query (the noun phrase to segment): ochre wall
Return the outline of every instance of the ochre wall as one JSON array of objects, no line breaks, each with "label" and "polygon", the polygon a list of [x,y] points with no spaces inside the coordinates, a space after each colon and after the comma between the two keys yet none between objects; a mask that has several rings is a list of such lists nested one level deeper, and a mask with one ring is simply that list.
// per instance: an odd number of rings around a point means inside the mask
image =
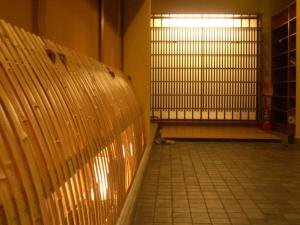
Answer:
[{"label": "ochre wall", "polygon": [[100,54],[101,54],[100,60],[106,64],[112,66],[116,68],[121,69],[122,65],[122,45],[121,22],[122,24],[121,17],[121,0],[102,0],[101,21],[102,19],[101,40]]},{"label": "ochre wall", "polygon": [[[122,65],[122,45],[121,22],[121,0],[57,0],[0,0],[0,18],[12,24],[34,33],[52,40],[75,50],[83,54],[99,59],[106,64],[116,68],[121,69]],[[103,3],[103,10],[100,12],[99,2]],[[102,29],[100,35],[100,17],[102,17]]]},{"label": "ochre wall", "polygon": [[123,35],[124,49],[123,60],[125,74],[131,76],[131,80],[139,101],[143,109],[145,122],[147,139],[149,144],[150,138],[150,133],[149,135],[150,125],[150,63],[150,26],[149,26],[151,7],[151,0],[127,0],[124,4],[124,37]]},{"label": "ochre wall", "polygon": [[46,37],[51,40],[70,48],[74,49],[83,54],[93,57],[97,59],[99,55],[99,8],[97,0],[40,0],[38,10],[38,25],[39,35]]},{"label": "ochre wall", "polygon": [[3,19],[12,24],[56,42],[60,44],[76,50],[80,53],[98,59],[99,53],[99,11],[98,0],[21,0],[0,0],[0,18]]},{"label": "ochre wall", "polygon": [[27,31],[34,32],[35,28],[34,29],[35,23],[35,15],[34,11],[35,3],[38,0],[21,0],[23,1],[17,0],[0,0],[0,18],[5,20],[13,25],[16,25],[23,28],[27,30]]}]

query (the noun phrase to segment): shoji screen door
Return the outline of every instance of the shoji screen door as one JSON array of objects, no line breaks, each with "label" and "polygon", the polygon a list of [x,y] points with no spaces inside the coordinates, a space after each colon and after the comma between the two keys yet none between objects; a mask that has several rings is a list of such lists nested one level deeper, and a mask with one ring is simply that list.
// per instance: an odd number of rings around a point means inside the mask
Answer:
[{"label": "shoji screen door", "polygon": [[258,84],[261,67],[261,20],[260,15],[214,15],[208,14],[194,15],[169,14],[167,15],[153,15],[151,19],[151,115],[160,119],[217,120],[257,120],[258,102]]}]

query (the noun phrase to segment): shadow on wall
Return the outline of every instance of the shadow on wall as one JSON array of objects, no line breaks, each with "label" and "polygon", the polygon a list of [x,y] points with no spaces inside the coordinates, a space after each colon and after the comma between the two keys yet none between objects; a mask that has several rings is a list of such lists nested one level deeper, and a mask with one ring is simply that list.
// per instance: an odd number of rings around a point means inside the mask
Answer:
[{"label": "shadow on wall", "polygon": [[[136,15],[139,11],[139,10],[145,1],[146,0],[129,0],[124,3],[124,5],[125,11],[123,23],[123,32],[125,33],[128,28]],[[131,7],[126,7],[128,5]],[[150,21],[150,18],[149,19]]]},{"label": "shadow on wall", "polygon": [[[120,33],[121,29],[121,9],[122,5],[121,1],[123,0],[102,0],[102,6],[100,7],[103,7],[101,13],[103,13],[103,15],[102,19],[104,19],[105,20],[101,23],[103,24],[104,23],[110,27],[114,32],[119,33]],[[94,0],[89,0],[92,1]]]},{"label": "shadow on wall", "polygon": [[[102,10],[103,15],[104,23],[110,25],[110,26],[114,31],[119,32],[120,28],[120,21],[123,22],[124,30],[126,30],[133,19],[137,13],[144,2],[146,0],[131,0],[125,1],[123,4],[121,0],[102,0],[102,2],[103,12]],[[87,0],[92,4],[96,5],[97,0]],[[124,15],[122,19],[121,17],[121,13],[123,9]],[[122,4],[124,6],[122,10]],[[126,6],[130,6],[131,7],[126,7]],[[130,10],[126,9],[130,8]]]},{"label": "shadow on wall", "polygon": [[[99,3],[99,0],[87,0],[87,1],[91,6],[92,7],[98,7]],[[101,1],[102,0],[100,0],[100,1]]]}]

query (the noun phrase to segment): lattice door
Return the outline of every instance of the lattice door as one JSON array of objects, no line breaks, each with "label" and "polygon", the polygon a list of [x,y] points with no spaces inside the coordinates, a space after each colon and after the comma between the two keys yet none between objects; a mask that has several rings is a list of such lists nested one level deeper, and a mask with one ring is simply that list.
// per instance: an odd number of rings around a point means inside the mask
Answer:
[{"label": "lattice door", "polygon": [[261,19],[260,15],[181,15],[153,15],[151,19],[151,115],[163,119],[218,120],[257,120],[258,104],[258,84],[261,67]]}]

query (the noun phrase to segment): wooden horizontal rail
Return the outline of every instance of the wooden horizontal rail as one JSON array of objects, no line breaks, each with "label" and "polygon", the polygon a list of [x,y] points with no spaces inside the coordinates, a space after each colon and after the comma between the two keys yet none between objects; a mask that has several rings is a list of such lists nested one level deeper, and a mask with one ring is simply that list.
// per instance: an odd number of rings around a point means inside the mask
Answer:
[{"label": "wooden horizontal rail", "polygon": [[0,157],[0,225],[20,224],[24,225],[39,224],[96,224],[115,225],[145,148],[142,113],[127,76],[116,70],[108,67],[93,59],[80,55],[75,52],[10,25],[1,20],[0,25]]}]

